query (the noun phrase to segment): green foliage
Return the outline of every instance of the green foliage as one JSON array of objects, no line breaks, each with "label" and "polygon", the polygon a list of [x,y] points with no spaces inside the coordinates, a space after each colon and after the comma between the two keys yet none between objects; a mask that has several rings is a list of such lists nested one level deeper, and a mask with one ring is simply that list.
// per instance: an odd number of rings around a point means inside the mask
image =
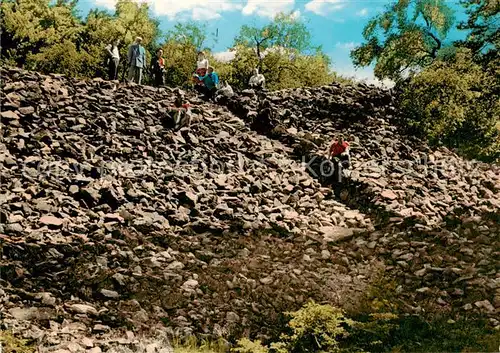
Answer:
[{"label": "green foliage", "polygon": [[410,122],[415,127],[430,138],[432,142],[443,142],[450,146],[459,148],[465,153],[472,156],[479,156],[488,160],[494,160],[500,158],[500,147],[499,132],[496,125],[500,116],[500,103],[498,99],[498,62],[492,62],[488,70],[473,62],[470,50],[460,49],[452,59],[436,61],[417,75],[411,78],[401,97],[401,106]]},{"label": "green foliage", "polygon": [[183,23],[179,23],[175,25],[173,30],[168,31],[166,35],[166,42],[174,41],[186,47],[194,47],[195,52],[201,51],[206,43],[207,37],[206,33],[207,27],[206,25],[200,25],[193,21]]},{"label": "green foliage", "polygon": [[37,350],[33,345],[29,345],[27,340],[18,338],[13,335],[11,331],[0,331],[0,345],[2,353],[33,353]]},{"label": "green foliage", "polygon": [[146,46],[154,42],[159,34],[157,21],[150,18],[147,3],[139,4],[131,0],[121,0],[117,2],[115,14],[111,15],[105,12],[94,10],[90,11],[85,22],[76,17],[76,1],[70,1],[62,0],[54,2],[49,0],[6,0],[0,5],[3,14],[2,29],[2,47],[5,61],[34,70],[38,70],[45,73],[54,72],[65,74],[69,76],[89,76],[102,75],[104,67],[105,52],[104,47],[115,39],[121,39],[121,54],[122,58],[126,57],[127,47],[132,43],[136,36],[141,36]]},{"label": "green foliage", "polygon": [[394,4],[387,6],[386,11],[369,21],[365,27],[363,33],[365,41],[362,45],[351,52],[351,57],[356,66],[368,66],[375,62],[375,76],[380,79],[390,78],[397,81],[404,77],[405,72],[418,70],[434,61],[442,47],[442,43],[453,24],[454,18],[452,9],[446,5],[445,0],[397,0]]},{"label": "green foliage", "polygon": [[181,86],[190,81],[193,72],[196,65],[196,47],[184,45],[173,40],[170,40],[163,45],[162,48],[164,52],[164,57],[167,58],[165,67],[166,71],[165,79],[165,83],[170,86]]},{"label": "green foliage", "polygon": [[389,348],[388,341],[391,336],[399,327],[397,320],[399,319],[398,315],[390,313],[373,313],[368,315],[368,319],[360,318],[360,321],[353,321],[352,327],[350,331],[350,335],[345,345],[349,347],[353,350],[361,350],[359,351],[369,350],[384,351]]},{"label": "green foliage", "polygon": [[[280,47],[273,47],[268,49],[261,62],[261,73],[263,73],[266,79],[266,87],[271,90],[275,90],[308,86],[319,86],[331,83],[336,77],[330,70],[329,65],[329,59],[321,52],[311,55],[300,54],[297,51]],[[234,88],[241,89],[246,88],[248,80],[253,74],[253,69],[259,65],[259,59],[255,56],[253,48],[238,45],[235,49],[236,53],[234,59],[228,63],[224,63],[211,58],[210,61],[222,79],[228,81]]]},{"label": "green foliage", "polygon": [[250,48],[254,48],[256,57],[261,61],[265,50],[274,47],[279,47],[296,51],[301,53],[307,50],[312,49],[311,44],[311,35],[304,23],[292,13],[286,14],[280,13],[269,23],[261,27],[242,25],[239,35],[235,38],[234,45],[236,47],[241,46]]},{"label": "green foliage", "polygon": [[212,340],[200,339],[194,336],[189,336],[181,340],[174,337],[170,342],[174,348],[174,353],[220,353],[227,352],[228,348],[227,342],[222,339]]},{"label": "green foliage", "polygon": [[321,352],[319,351],[331,352],[340,351],[339,344],[340,340],[348,336],[347,327],[354,323],[345,317],[342,311],[329,305],[320,305],[314,302],[310,302],[301,309],[295,312],[285,313],[291,317],[287,327],[287,332],[282,334],[279,342],[272,342],[268,348],[262,345],[260,341],[251,341],[247,339],[238,340],[238,345],[233,351],[241,353],[264,353],[270,351],[278,353],[303,352]]},{"label": "green foliage", "polygon": [[241,353],[265,353],[270,352],[268,348],[262,345],[261,341],[257,340],[256,341],[252,341],[247,338],[244,338],[237,341],[237,347],[233,349],[234,352]]},{"label": "green foliage", "polygon": [[307,304],[301,309],[296,312],[288,313],[292,318],[288,325],[293,333],[282,335],[282,341],[289,352],[304,352],[312,348],[316,350],[324,350],[332,352],[339,348],[339,340],[346,337],[348,333],[346,329],[353,322],[346,318],[341,310],[328,305],[320,305],[312,302]]},{"label": "green foliage", "polygon": [[387,7],[386,11],[373,19],[365,26],[363,34],[365,42],[350,53],[355,66],[368,66],[375,62],[375,76],[381,79],[387,78],[395,80],[403,91],[401,98],[401,105],[411,126],[435,143],[443,143],[458,150],[467,156],[482,159],[486,161],[494,161],[500,159],[499,120],[500,116],[498,94],[500,90],[498,45],[500,38],[498,15],[500,10],[497,0],[462,0],[468,15],[467,20],[459,24],[458,28],[470,30],[466,40],[457,42],[452,46],[444,46],[443,43],[454,22],[452,9],[446,5],[444,0],[399,0]]},{"label": "green foliage", "polygon": [[[209,53],[209,49],[204,47],[208,39],[206,32],[206,25],[201,25],[195,22],[178,23],[173,29],[166,33],[165,42],[162,46],[166,60],[166,84],[172,86],[181,86],[187,83],[191,82],[193,72],[196,66],[197,56],[198,51],[204,49],[205,53]],[[218,65],[209,57],[210,65]]]},{"label": "green foliage", "polygon": [[459,24],[458,28],[469,31],[466,41],[459,43],[471,49],[475,55],[483,55],[486,57],[497,57],[500,44],[500,23],[498,19],[500,8],[498,0],[462,0],[461,3],[465,7],[468,18]]},{"label": "green foliage", "polygon": [[[207,26],[196,22],[179,23],[165,34],[163,43],[158,44],[159,36],[158,21],[150,16],[147,3],[130,0],[119,0],[113,13],[94,9],[90,10],[84,21],[76,15],[76,2],[67,0],[56,1],[46,0],[6,0],[0,5],[5,18],[2,24],[2,62],[48,73],[55,72],[70,76],[89,77],[101,76],[107,78],[107,54],[104,48],[116,39],[120,40],[119,46],[121,61],[119,70],[121,79],[126,77],[126,59],[128,48],[137,36],[142,36],[145,48],[150,55],[145,56],[148,64],[159,46],[163,49],[166,62],[165,84],[172,86],[181,86],[191,83],[193,72],[196,66],[197,52],[203,48],[207,53],[211,64],[223,79],[237,89],[245,89],[255,67],[259,66],[266,77],[268,89],[277,89],[328,84],[335,78],[329,71],[329,60],[319,50],[309,55],[304,54],[305,50],[311,49],[309,33],[304,23],[290,14],[280,14],[267,25],[261,28],[243,26],[235,48],[237,53],[235,59],[228,63],[219,62],[211,56],[206,42],[213,37],[207,33]],[[256,56],[256,48],[262,51],[260,56]],[[145,84],[149,80],[146,67]]]},{"label": "green foliage", "polygon": [[[25,0],[21,1],[7,0],[0,5],[3,14],[2,29],[2,47],[6,57],[17,63],[18,65],[36,69],[43,55],[36,55],[48,50],[48,47],[60,45],[67,46],[67,42],[74,42],[84,28],[73,15],[74,3],[60,1],[50,6],[50,0]],[[58,47],[54,52],[61,51]]]}]

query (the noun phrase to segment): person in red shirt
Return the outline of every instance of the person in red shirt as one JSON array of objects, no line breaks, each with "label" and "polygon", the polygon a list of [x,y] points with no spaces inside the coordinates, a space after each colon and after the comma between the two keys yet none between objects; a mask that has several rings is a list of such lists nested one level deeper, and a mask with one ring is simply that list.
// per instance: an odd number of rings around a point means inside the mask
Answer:
[{"label": "person in red shirt", "polygon": [[342,179],[342,169],[346,169],[350,167],[350,163],[349,144],[348,142],[344,140],[341,135],[338,140],[334,141],[330,147],[328,158],[328,160],[334,159],[338,159],[338,162],[334,163],[334,177],[339,184]]},{"label": "person in red shirt", "polygon": [[349,147],[349,143],[346,141],[344,141],[342,135],[338,140],[334,141],[331,146],[329,152],[329,158],[328,156],[329,161],[332,157],[338,157],[340,160],[350,162]]},{"label": "person in red shirt", "polygon": [[176,94],[176,98],[174,102],[174,106],[169,108],[167,113],[167,123],[168,127],[172,128],[176,131],[184,127],[190,127],[192,116],[191,107],[189,102],[183,103],[184,99],[184,95],[178,92]]}]

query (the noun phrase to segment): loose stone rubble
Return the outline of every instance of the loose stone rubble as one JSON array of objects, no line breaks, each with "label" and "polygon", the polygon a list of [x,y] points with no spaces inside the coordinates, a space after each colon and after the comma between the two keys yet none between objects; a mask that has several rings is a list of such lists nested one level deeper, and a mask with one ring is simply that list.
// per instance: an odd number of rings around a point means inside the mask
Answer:
[{"label": "loose stone rubble", "polygon": [[[499,168],[464,160],[444,148],[434,150],[400,129],[400,118],[390,92],[363,85],[290,90],[257,95],[250,90],[214,106],[188,94],[194,116],[191,126],[174,133],[166,114],[175,97],[172,89],[116,85],[102,80],[82,81],[6,68],[2,70],[0,229],[2,245],[0,304],[2,326],[36,341],[45,351],[112,351],[117,346],[161,352],[167,345],[148,346],[139,338],[156,328],[166,334],[203,334],[228,338],[253,332],[264,338],[272,333],[281,312],[299,308],[310,298],[353,309],[375,277],[382,272],[397,282],[397,294],[409,311],[449,310],[487,314],[495,326],[500,309],[500,279],[498,269],[500,178]],[[331,139],[340,131],[352,143],[353,165],[341,188],[331,186],[328,178],[318,172]]]}]

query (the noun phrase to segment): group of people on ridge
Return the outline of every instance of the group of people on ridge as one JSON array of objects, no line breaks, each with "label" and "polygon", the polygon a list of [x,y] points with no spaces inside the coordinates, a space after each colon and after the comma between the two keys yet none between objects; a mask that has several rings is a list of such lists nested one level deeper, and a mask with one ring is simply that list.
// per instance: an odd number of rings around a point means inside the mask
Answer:
[{"label": "group of people on ridge", "polygon": [[[218,75],[208,61],[204,52],[200,51],[198,54],[196,68],[193,74],[193,83],[195,88],[198,92],[202,93],[209,99],[215,99],[216,93],[221,95],[230,96],[234,94],[233,90],[227,82],[221,83]],[[142,44],[142,38],[137,36],[134,42],[129,48],[127,55],[128,74],[127,78],[128,82],[134,82],[141,85],[146,64],[146,51]],[[120,60],[119,48],[120,40],[116,38],[113,42],[106,46],[107,56],[108,75],[110,80],[117,80]],[[165,85],[164,77],[166,72],[166,62],[163,56],[163,51],[160,47],[156,52],[156,56],[151,60],[150,69],[155,87]],[[265,78],[256,68],[248,83],[249,88],[261,89],[265,89]]]},{"label": "group of people on ridge", "polygon": [[[128,82],[134,82],[138,84],[142,82],[144,68],[146,67],[146,49],[141,45],[142,41],[142,37],[137,37],[132,45],[129,47],[127,55],[128,75]],[[108,54],[108,74],[110,80],[118,80],[118,69],[120,60],[119,47],[120,40],[116,39],[106,47]],[[156,57],[151,62],[151,71],[153,74],[154,84],[158,86],[163,85],[164,81],[163,79],[165,70],[165,62],[163,58],[163,51],[161,48],[157,50]]]}]

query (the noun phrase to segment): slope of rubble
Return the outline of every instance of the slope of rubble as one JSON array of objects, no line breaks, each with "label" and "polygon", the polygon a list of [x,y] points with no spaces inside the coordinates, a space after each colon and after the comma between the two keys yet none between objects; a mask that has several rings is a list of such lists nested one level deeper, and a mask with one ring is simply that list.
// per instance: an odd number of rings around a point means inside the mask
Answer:
[{"label": "slope of rubble", "polygon": [[[368,86],[345,87],[335,86],[268,93],[265,99],[270,102],[267,117],[258,106],[260,98],[250,90],[218,106],[189,95],[195,116],[192,126],[173,133],[166,119],[166,109],[173,104],[174,91],[143,86],[123,86],[100,80],[82,81],[7,68],[2,70],[2,139],[0,143],[0,239],[2,243],[0,303],[3,326],[21,333],[49,351],[109,350],[115,345],[137,345],[139,336],[154,329],[171,334],[191,333],[229,338],[250,334],[268,338],[281,319],[280,313],[301,307],[309,298],[353,309],[373,280],[381,274],[396,281],[398,297],[410,311],[437,310],[476,312],[490,316],[494,326],[500,309],[500,278],[498,274],[500,175],[499,168],[464,160],[444,148],[434,150],[400,131],[391,93]],[[318,172],[329,142],[340,130],[353,144],[353,166],[340,191]]]}]

